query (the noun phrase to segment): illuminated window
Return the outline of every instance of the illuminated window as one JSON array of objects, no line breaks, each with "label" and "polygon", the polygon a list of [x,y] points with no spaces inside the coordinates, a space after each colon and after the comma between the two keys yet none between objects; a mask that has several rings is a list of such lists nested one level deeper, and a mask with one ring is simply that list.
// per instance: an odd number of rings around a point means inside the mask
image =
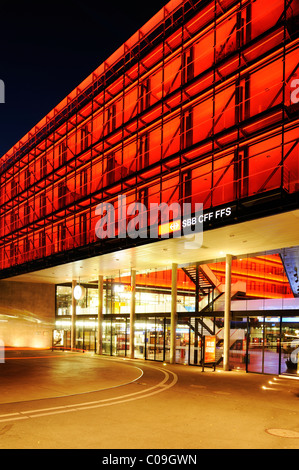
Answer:
[{"label": "illuminated window", "polygon": [[182,55],[182,80],[183,84],[187,83],[189,81],[193,78],[194,78],[194,51],[193,47],[190,47],[190,48],[184,51]]},{"label": "illuminated window", "polygon": [[17,215],[16,209],[12,210],[10,217],[11,230],[15,230],[16,229]]},{"label": "illuminated window", "polygon": [[46,213],[46,195],[44,191],[40,196],[40,217],[45,217]]},{"label": "illuminated window", "polygon": [[16,244],[12,242],[11,244],[10,242],[10,257],[13,261],[15,257],[16,257],[17,253],[17,248]]},{"label": "illuminated window", "polygon": [[238,13],[237,18],[237,40],[239,47],[241,47],[251,40],[252,17],[252,6],[250,2],[242,11]]},{"label": "illuminated window", "polygon": [[150,79],[148,78],[142,82],[139,87],[140,92],[139,99],[139,111],[141,112],[145,110],[149,107],[150,103]]},{"label": "illuminated window", "polygon": [[80,151],[82,152],[86,150],[89,144],[88,138],[89,134],[88,127],[87,125],[80,129]]},{"label": "illuminated window", "polygon": [[181,145],[183,149],[188,147],[192,145],[193,143],[193,112],[192,108],[188,108],[190,109],[184,111],[182,115],[181,122]]},{"label": "illuminated window", "polygon": [[25,175],[24,188],[28,188],[30,185],[30,171],[28,167],[25,171]]},{"label": "illuminated window", "polygon": [[40,160],[40,177],[43,178],[46,176],[47,166],[47,161],[46,156],[42,156],[42,158]]},{"label": "illuminated window", "polygon": [[39,250],[40,256],[44,256],[46,253],[46,237],[45,232],[44,230],[39,233]]},{"label": "illuminated window", "polygon": [[114,104],[110,106],[105,110],[105,128],[106,134],[108,134],[114,131],[116,127],[116,105]]},{"label": "illuminated window", "polygon": [[11,182],[11,197],[14,198],[17,196],[18,190],[18,184],[16,180],[14,178]]},{"label": "illuminated window", "polygon": [[81,194],[82,196],[87,195],[87,191],[88,187],[87,188],[88,176],[87,170],[86,168],[80,171],[80,182]]},{"label": "illuminated window", "polygon": [[30,209],[29,203],[30,202],[26,201],[24,207],[24,223],[25,225],[29,223]]},{"label": "illuminated window", "polygon": [[248,74],[244,79],[237,81],[235,97],[236,123],[241,122],[250,117],[250,78]]},{"label": "illuminated window", "polygon": [[107,184],[113,184],[115,180],[115,158],[114,153],[112,153],[107,156],[107,168],[106,172],[107,176]]},{"label": "illuminated window", "polygon": [[60,182],[58,185],[58,204],[59,208],[61,208],[65,207],[66,203],[67,186],[66,186],[65,182]]},{"label": "illuminated window", "polygon": [[63,142],[59,144],[59,166],[61,166],[65,164],[67,159],[67,149],[66,144],[67,143]]},{"label": "illuminated window", "polygon": [[143,204],[147,207],[148,207],[148,188],[141,188],[143,189],[139,190],[138,197],[138,201]]},{"label": "illuminated window", "polygon": [[139,137],[139,164],[139,169],[143,169],[147,167],[149,164],[149,138],[148,133],[146,133],[140,136]]},{"label": "illuminated window", "polygon": [[180,199],[181,203],[191,203],[192,187],[192,170],[188,170],[181,173],[180,194]]},{"label": "illuminated window", "polygon": [[248,180],[249,176],[248,153],[248,148],[239,149],[235,150],[234,159],[234,198],[236,199],[248,196]]},{"label": "illuminated window", "polygon": [[25,237],[23,244],[24,242],[24,254],[27,255],[26,257],[28,260],[28,253],[29,255],[30,249],[30,241],[28,237]]},{"label": "illuminated window", "polygon": [[82,245],[86,244],[87,240],[87,215],[85,212],[84,214],[80,214],[79,219],[79,227],[80,241],[81,245]]},{"label": "illuminated window", "polygon": [[57,241],[58,239],[58,249],[59,251],[64,249],[65,248],[66,230],[65,223],[63,222],[58,224]]}]

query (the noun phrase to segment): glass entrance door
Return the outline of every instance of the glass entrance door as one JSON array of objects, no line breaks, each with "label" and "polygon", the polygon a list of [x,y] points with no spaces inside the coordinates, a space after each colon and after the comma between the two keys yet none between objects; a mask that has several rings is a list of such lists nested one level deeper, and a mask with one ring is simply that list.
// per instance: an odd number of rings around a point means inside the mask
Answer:
[{"label": "glass entrance door", "polygon": [[153,317],[146,320],[146,359],[158,361],[163,361],[164,357],[164,339],[165,341],[164,332],[164,319],[157,317]]},{"label": "glass entrance door", "polygon": [[84,328],[83,333],[83,349],[87,351],[94,351],[95,353],[96,347],[96,337],[95,330],[85,330]]},{"label": "glass entrance door", "polygon": [[247,358],[248,362],[247,367],[248,372],[255,372],[262,373],[263,369],[263,352],[264,330],[264,324],[263,317],[251,317],[249,320],[249,332],[248,353]]},{"label": "glass entrance door", "polygon": [[294,375],[299,376],[299,320],[298,316],[293,318],[282,318],[281,339],[281,374]]},{"label": "glass entrance door", "polygon": [[253,372],[269,374],[274,374],[276,375],[280,373],[280,343],[281,345],[280,337],[280,319],[271,317],[258,317],[252,318],[249,319],[249,331],[248,354],[248,372]]},{"label": "glass entrance door", "polygon": [[191,324],[190,333],[189,359],[189,364],[192,365],[198,365],[202,363],[201,359],[202,346],[201,342],[202,334],[202,329],[198,319],[196,318],[191,318],[190,320]]},{"label": "glass entrance door", "polygon": [[127,351],[129,350],[127,330],[126,318],[118,318],[114,321],[112,321],[112,329],[111,333],[112,337],[112,355],[119,356],[125,356]]},{"label": "glass entrance door", "polygon": [[265,317],[264,330],[264,348],[263,369],[263,373],[268,374],[279,374],[279,368],[280,346],[280,320],[276,320],[270,317]]}]

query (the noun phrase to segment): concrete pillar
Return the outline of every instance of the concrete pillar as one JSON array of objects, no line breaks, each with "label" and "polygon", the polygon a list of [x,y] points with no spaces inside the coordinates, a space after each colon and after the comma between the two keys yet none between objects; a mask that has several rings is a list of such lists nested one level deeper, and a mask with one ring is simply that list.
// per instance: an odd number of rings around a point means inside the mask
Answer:
[{"label": "concrete pillar", "polygon": [[173,364],[176,362],[176,338],[177,316],[177,264],[173,263],[172,266],[172,280],[171,303],[171,311],[170,344],[170,363]]},{"label": "concrete pillar", "polygon": [[98,314],[97,335],[97,354],[102,354],[102,347],[103,327],[103,276],[99,276],[98,279]]},{"label": "concrete pillar", "polygon": [[231,312],[231,275],[232,255],[226,254],[226,262],[225,285],[225,300],[224,323],[224,334],[223,357],[223,370],[228,371],[229,369],[229,360],[230,338],[230,334]]},{"label": "concrete pillar", "polygon": [[136,295],[135,297],[136,291],[136,271],[132,269],[131,274],[131,294],[130,315],[130,358],[134,360],[134,347],[135,327],[135,305]]},{"label": "concrete pillar", "polygon": [[76,345],[76,310],[77,302],[74,296],[74,289],[77,284],[77,281],[73,280],[72,283],[72,310],[71,329],[71,349],[75,349]]}]

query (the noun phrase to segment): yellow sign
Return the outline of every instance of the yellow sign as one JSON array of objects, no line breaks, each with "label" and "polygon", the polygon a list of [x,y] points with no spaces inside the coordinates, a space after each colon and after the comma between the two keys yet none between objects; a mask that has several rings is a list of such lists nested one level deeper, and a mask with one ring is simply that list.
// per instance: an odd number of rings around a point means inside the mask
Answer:
[{"label": "yellow sign", "polygon": [[179,220],[175,221],[174,221],[163,224],[159,226],[159,235],[163,235],[175,232],[179,230],[181,230],[181,221]]}]

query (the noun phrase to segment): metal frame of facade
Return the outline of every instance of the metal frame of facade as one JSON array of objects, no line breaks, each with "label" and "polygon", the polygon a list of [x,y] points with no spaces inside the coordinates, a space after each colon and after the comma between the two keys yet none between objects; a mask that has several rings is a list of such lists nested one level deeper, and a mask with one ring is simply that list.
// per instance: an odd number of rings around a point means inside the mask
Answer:
[{"label": "metal frame of facade", "polygon": [[197,2],[181,0],[169,3],[48,115],[0,160],[0,277],[5,278],[20,273],[112,251],[135,244],[152,242],[148,240],[109,239],[100,240],[95,236],[96,206],[103,201],[116,205],[118,194],[126,194],[128,205],[135,200],[143,200],[148,207],[151,202],[202,202],[205,210],[227,204],[235,207],[234,217],[240,220],[270,214],[276,199],[275,212],[289,210],[298,204],[299,183],[298,106],[290,102],[291,82],[298,72],[298,24],[299,0],[276,0],[267,5],[263,0],[249,1],[218,0]]}]

